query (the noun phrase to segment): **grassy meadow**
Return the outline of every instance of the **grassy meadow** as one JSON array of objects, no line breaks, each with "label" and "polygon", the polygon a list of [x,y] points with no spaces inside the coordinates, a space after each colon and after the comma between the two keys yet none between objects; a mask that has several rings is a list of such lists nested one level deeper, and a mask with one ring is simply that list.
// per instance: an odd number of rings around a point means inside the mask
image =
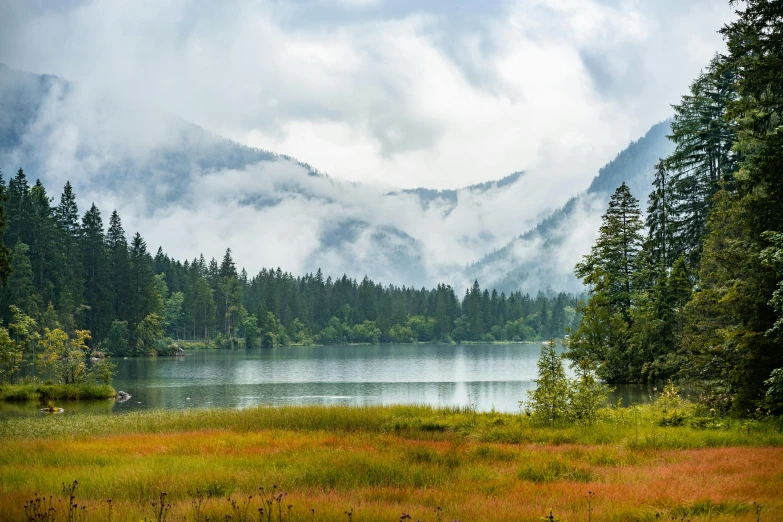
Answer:
[{"label": "grassy meadow", "polygon": [[[782,520],[783,511],[783,434],[779,420],[749,421],[692,418],[680,426],[660,426],[666,415],[654,406],[601,410],[599,422],[590,427],[537,425],[525,416],[412,406],[385,407],[264,407],[242,410],[159,411],[118,415],[57,415],[0,420],[0,520],[26,520],[54,505],[58,520],[235,520],[367,520],[478,521],[539,520],[552,511],[555,520],[581,521],[662,520]],[[76,480],[72,503],[69,489]]]}]

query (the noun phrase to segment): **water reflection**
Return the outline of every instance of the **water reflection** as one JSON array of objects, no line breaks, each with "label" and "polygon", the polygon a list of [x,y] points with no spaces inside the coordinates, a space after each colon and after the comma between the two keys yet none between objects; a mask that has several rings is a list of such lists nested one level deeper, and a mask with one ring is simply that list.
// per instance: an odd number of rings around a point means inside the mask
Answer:
[{"label": "water reflection", "polygon": [[[118,359],[114,388],[131,393],[132,398],[124,403],[113,402],[66,404],[66,412],[110,413],[158,408],[173,409],[216,407],[242,408],[263,404],[277,405],[308,404],[386,405],[403,403],[442,406],[462,406],[473,405],[481,411],[519,412],[519,401],[526,398],[526,391],[534,388],[540,344],[514,344],[510,345],[407,345],[296,347],[241,351],[193,351],[182,357],[139,358]],[[621,398],[624,405],[648,401],[651,390],[640,387],[623,386],[614,391],[609,400],[614,404]],[[0,405],[0,416],[18,415],[34,408],[29,405]]]}]

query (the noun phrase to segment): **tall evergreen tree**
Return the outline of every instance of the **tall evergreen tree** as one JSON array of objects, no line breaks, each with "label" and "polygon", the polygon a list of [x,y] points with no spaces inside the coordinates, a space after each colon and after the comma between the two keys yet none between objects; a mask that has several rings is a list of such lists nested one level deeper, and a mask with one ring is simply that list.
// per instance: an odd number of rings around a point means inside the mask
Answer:
[{"label": "tall evergreen tree", "polygon": [[602,218],[599,236],[591,251],[576,267],[575,272],[590,288],[590,300],[578,309],[584,316],[575,332],[571,334],[568,345],[570,358],[578,364],[597,367],[598,374],[609,382],[634,382],[642,379],[637,356],[632,352],[628,334],[631,325],[631,313],[632,299],[635,293],[635,273],[642,242],[641,230],[643,226],[637,201],[631,194],[625,182],[612,194],[606,214]]},{"label": "tall evergreen tree", "polygon": [[83,217],[80,232],[81,257],[83,261],[85,288],[84,296],[87,304],[86,315],[86,325],[95,338],[103,338],[108,332],[115,317],[112,309],[113,299],[110,294],[108,273],[109,261],[100,210],[93,204]]},{"label": "tall evergreen tree", "polygon": [[764,398],[764,383],[775,369],[783,366],[783,339],[766,333],[775,325],[777,317],[774,307],[775,291],[781,283],[781,275],[765,259],[764,253],[774,246],[774,236],[783,230],[783,184],[779,175],[783,170],[783,136],[780,125],[783,116],[783,3],[770,0],[747,0],[737,12],[737,19],[722,29],[729,52],[717,72],[737,74],[734,87],[738,95],[727,103],[727,122],[737,128],[737,143],[732,147],[743,156],[734,178],[735,188],[717,193],[699,273],[699,288],[687,308],[688,321],[683,342],[683,360],[689,362],[684,371],[690,376],[714,381],[733,397],[735,410],[744,413],[757,407]]},{"label": "tall evergreen tree", "polygon": [[665,271],[669,269],[679,254],[675,248],[674,229],[674,196],[671,177],[666,169],[664,162],[660,161],[656,166],[653,184],[653,190],[650,194],[646,220],[646,224],[648,232],[646,245],[650,255],[649,261],[653,266]]},{"label": "tall evergreen tree", "polygon": [[6,205],[9,210],[8,225],[5,233],[6,243],[12,246],[17,242],[20,241],[29,245],[31,241],[30,202],[30,187],[23,169],[20,168],[15,176],[10,179],[8,187],[8,200]]},{"label": "tall evergreen tree", "polygon": [[112,296],[114,317],[126,322],[130,317],[129,307],[131,291],[130,282],[128,278],[130,267],[127,238],[118,213],[115,209],[111,215],[106,238],[108,253],[108,278],[109,292]]},{"label": "tall evergreen tree", "polygon": [[57,278],[54,272],[63,268],[56,248],[58,233],[53,209],[49,198],[43,185],[39,179],[30,191],[30,210],[31,232],[30,257],[34,280],[34,284],[44,303],[57,301],[54,292]]},{"label": "tall evergreen tree", "polygon": [[[145,343],[149,341],[138,329],[149,315],[161,314],[163,304],[155,289],[154,282],[154,276],[152,268],[152,258],[147,250],[146,243],[138,232],[132,238],[129,251],[129,272],[130,292],[129,315],[128,321],[131,328],[131,346],[139,346],[140,342]],[[153,331],[162,326],[157,325],[154,319],[143,324],[144,332]],[[157,321],[162,325],[162,317],[158,316]]]},{"label": "tall evergreen tree", "polygon": [[6,303],[9,305],[15,305],[27,315],[34,317],[39,313],[40,307],[40,297],[35,290],[32,268],[29,257],[29,246],[21,242],[17,242],[13,248],[11,261],[12,269],[9,279],[9,283],[6,289]]},{"label": "tall evergreen tree", "polygon": [[637,199],[632,196],[627,185],[623,182],[610,199],[607,211],[603,216],[598,238],[590,253],[576,266],[575,273],[580,278],[596,292],[606,292],[612,307],[627,317],[630,311],[632,294],[634,290],[634,274],[643,239],[641,232],[643,225]]},{"label": "tall evergreen tree", "polygon": [[63,258],[64,268],[61,293],[65,295],[64,299],[75,303],[80,302],[82,294],[81,275],[82,271],[78,245],[80,235],[78,206],[76,202],[76,198],[69,180],[65,185],[58,205],[55,212],[60,234],[61,242],[60,246]]},{"label": "tall evergreen tree", "polygon": [[676,194],[673,231],[677,239],[673,260],[681,253],[685,255],[691,267],[698,265],[709,213],[713,203],[713,197],[721,187],[731,187],[739,158],[732,147],[736,139],[735,125],[725,118],[727,106],[736,97],[734,68],[727,67],[723,57],[717,56],[710,63],[708,68],[692,83],[689,94],[682,97],[681,103],[673,106],[675,113],[670,137],[676,146],[675,151],[666,161],[666,168],[673,172],[672,188]]},{"label": "tall evergreen tree", "polygon": [[0,174],[0,286],[6,286],[11,271],[11,253],[4,240],[6,227],[7,223],[6,206],[8,199],[7,189],[1,171]]}]

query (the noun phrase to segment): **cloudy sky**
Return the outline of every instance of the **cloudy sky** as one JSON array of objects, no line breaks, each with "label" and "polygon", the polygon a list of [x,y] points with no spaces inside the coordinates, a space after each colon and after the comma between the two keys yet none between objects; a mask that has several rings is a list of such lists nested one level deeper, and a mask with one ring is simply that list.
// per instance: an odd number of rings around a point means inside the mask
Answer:
[{"label": "cloudy sky", "polygon": [[548,184],[568,187],[568,195],[586,187],[598,168],[657,121],[663,120],[696,73],[722,45],[716,30],[732,16],[726,0],[527,0],[519,1],[307,0],[279,2],[89,1],[1,0],[0,5],[0,61],[18,69],[51,74],[141,100],[243,143],[294,156],[337,178],[404,187],[453,188],[500,177],[517,170],[545,173]]}]

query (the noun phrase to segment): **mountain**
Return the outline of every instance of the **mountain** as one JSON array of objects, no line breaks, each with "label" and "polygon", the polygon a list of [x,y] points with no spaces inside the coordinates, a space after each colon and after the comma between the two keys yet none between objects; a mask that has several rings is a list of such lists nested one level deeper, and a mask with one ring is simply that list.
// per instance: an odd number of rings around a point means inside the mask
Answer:
[{"label": "mountain", "polygon": [[486,182],[472,185],[459,189],[451,189],[441,190],[424,188],[406,189],[388,193],[389,196],[396,196],[401,194],[412,195],[417,197],[423,209],[428,209],[430,205],[439,204],[451,209],[457,206],[459,202],[459,195],[468,192],[475,194],[481,193],[511,185],[518,181],[524,174],[524,172],[515,172],[499,180]]},{"label": "mountain", "polygon": [[597,235],[601,215],[605,212],[611,194],[623,182],[628,183],[632,194],[640,200],[641,208],[645,209],[653,178],[654,166],[660,158],[668,156],[673,150],[673,144],[667,137],[670,121],[655,124],[641,139],[632,143],[601,169],[585,192],[574,197],[533,228],[515,238],[502,248],[494,251],[465,269],[467,280],[477,279],[488,282],[489,286],[508,291],[521,288],[532,292],[550,286],[557,289],[578,291],[582,286],[573,274],[573,267],[589,250]]},{"label": "mountain", "polygon": [[[174,258],[219,257],[229,246],[251,275],[264,267],[281,267],[299,275],[320,268],[333,276],[369,277],[376,281],[419,287],[446,281],[461,289],[475,278],[509,289],[574,288],[577,283],[569,271],[588,247],[609,194],[623,177],[639,196],[655,159],[668,153],[664,124],[659,124],[602,170],[587,191],[560,208],[570,195],[564,192],[560,198],[542,197],[541,181],[521,170],[502,179],[453,190],[414,189],[391,191],[375,185],[339,181],[292,157],[238,144],[142,101],[115,96],[52,76],[22,72],[0,65],[0,167],[6,178],[21,166],[31,180],[40,178],[56,202],[67,179],[73,184],[82,210],[94,201],[106,216],[116,207],[129,234],[140,231],[154,251],[159,244]],[[586,181],[591,172],[578,172]]]}]

